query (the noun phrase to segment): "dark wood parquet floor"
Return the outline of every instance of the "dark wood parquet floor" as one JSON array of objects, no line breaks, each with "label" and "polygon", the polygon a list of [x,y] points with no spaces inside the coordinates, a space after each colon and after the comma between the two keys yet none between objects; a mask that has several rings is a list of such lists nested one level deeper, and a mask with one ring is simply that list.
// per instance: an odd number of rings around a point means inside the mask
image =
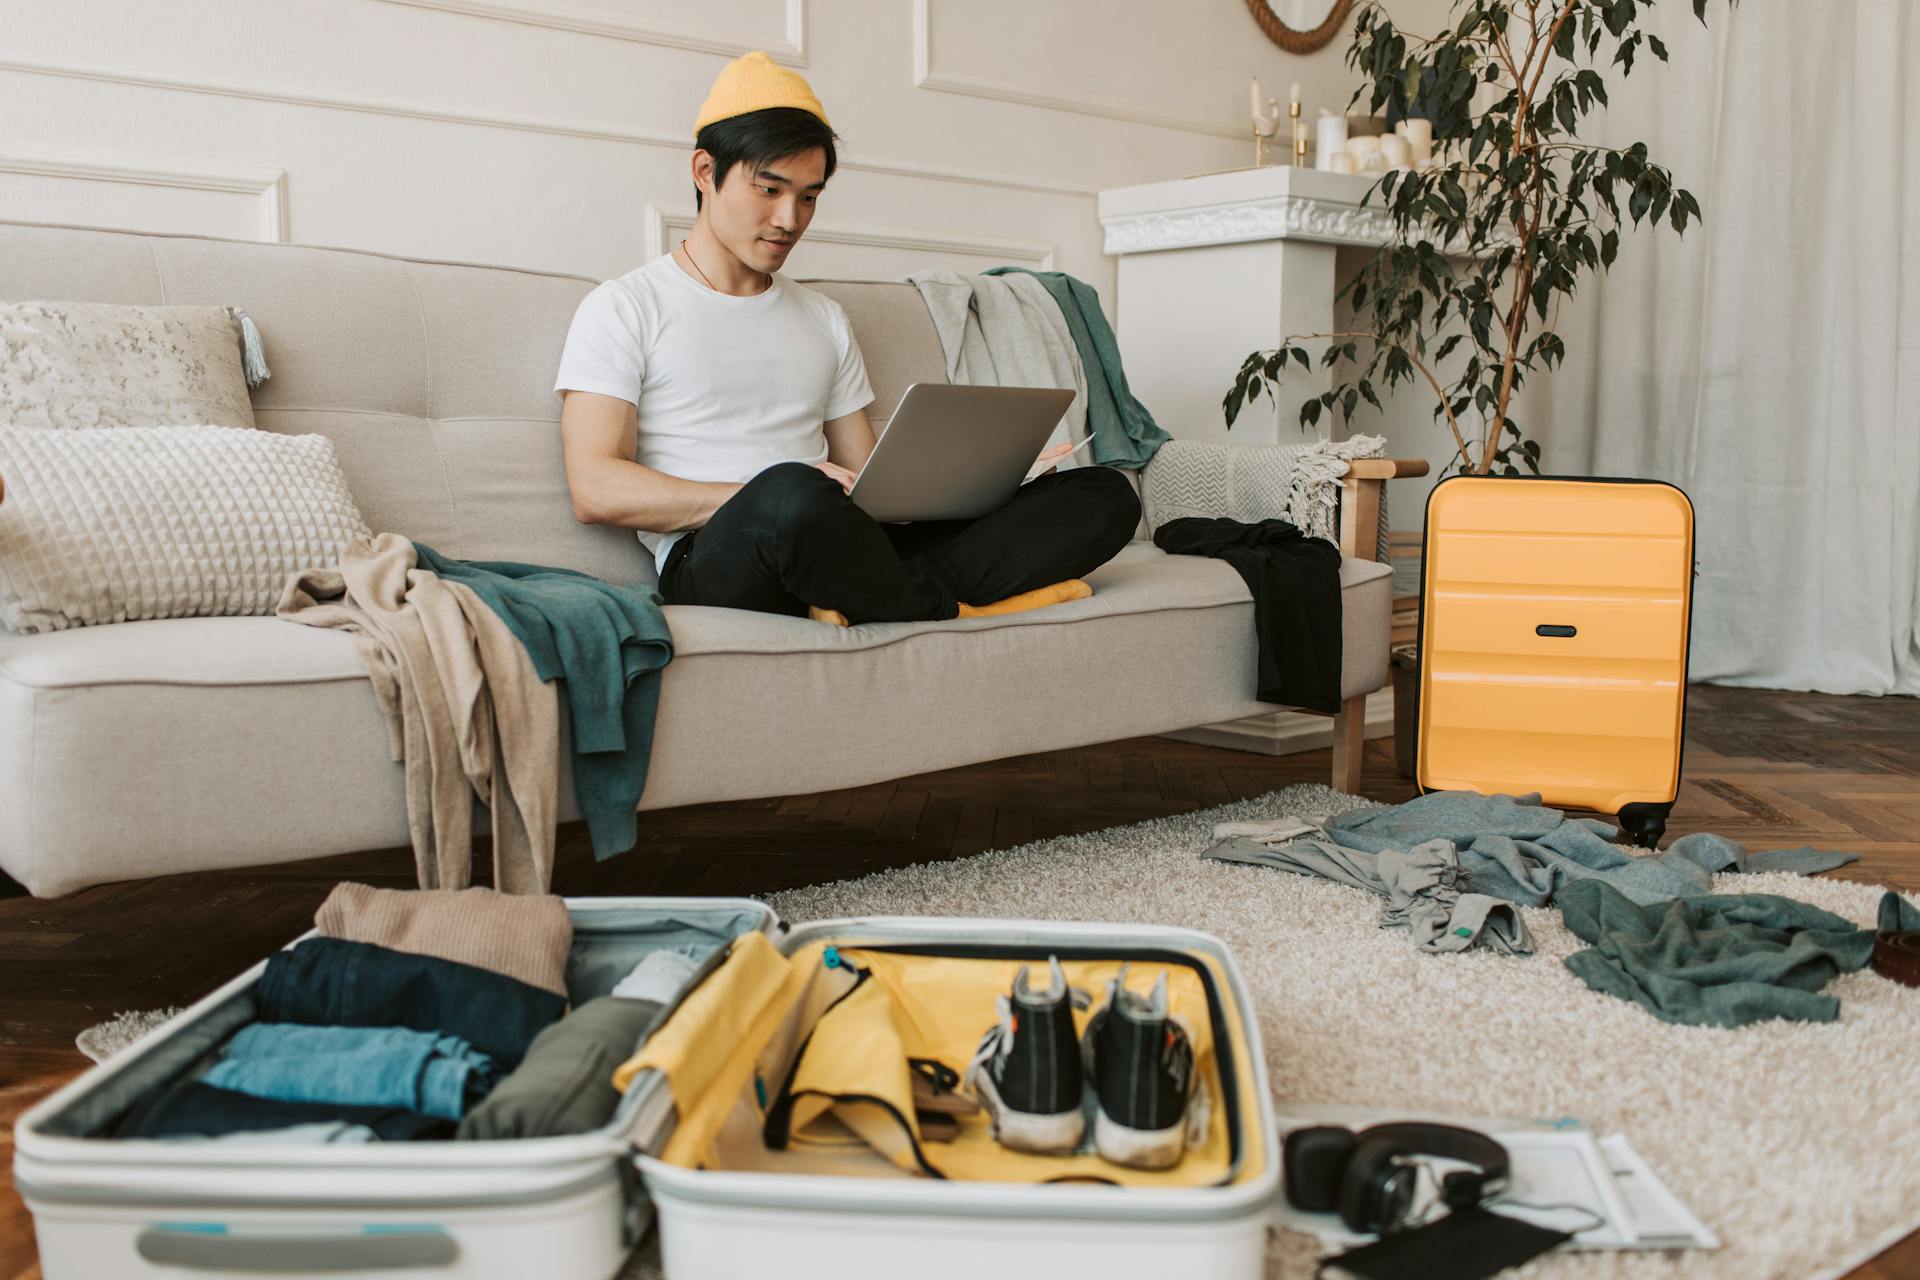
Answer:
[{"label": "dark wood parquet floor", "polygon": [[[1031,756],[817,795],[713,805],[642,815],[643,847],[606,863],[594,864],[578,824],[564,830],[555,888],[562,893],[753,895],[1189,811],[1329,776],[1328,751],[1274,759],[1153,737]],[[0,899],[0,1217],[0,1280],[39,1280],[29,1218],[11,1188],[11,1126],[16,1115],[86,1065],[71,1043],[75,1032],[116,1012],[190,1002],[305,929],[328,888],[344,877],[403,888],[411,885],[411,855],[389,850],[230,873],[193,874],[104,886],[52,901]],[[1690,691],[1685,779],[1671,834],[1712,829],[1763,849],[1809,844],[1859,851],[1862,860],[1834,875],[1920,890],[1920,703],[1907,699],[1846,698],[1698,686]],[[1390,743],[1369,747],[1362,791],[1385,802],[1410,798],[1413,786],[1392,769]],[[1848,1280],[1920,1280],[1920,1234],[1850,1274]]]}]

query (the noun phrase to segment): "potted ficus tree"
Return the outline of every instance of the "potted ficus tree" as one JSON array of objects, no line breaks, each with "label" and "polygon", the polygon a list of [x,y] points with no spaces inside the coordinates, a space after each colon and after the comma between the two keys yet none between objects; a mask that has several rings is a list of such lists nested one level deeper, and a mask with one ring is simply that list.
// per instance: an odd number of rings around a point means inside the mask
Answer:
[{"label": "potted ficus tree", "polygon": [[[1616,150],[1580,140],[1581,123],[1608,98],[1600,66],[1616,65],[1628,76],[1642,51],[1664,62],[1667,48],[1640,24],[1656,0],[1461,0],[1452,7],[1453,28],[1427,40],[1397,30],[1378,0],[1361,0],[1345,61],[1365,78],[1353,97],[1394,116],[1422,114],[1432,121],[1437,159],[1425,169],[1388,172],[1366,194],[1389,214],[1393,236],[1343,289],[1358,322],[1352,331],[1288,335],[1277,348],[1248,355],[1223,401],[1229,428],[1244,405],[1279,383],[1289,359],[1310,371],[1313,357],[1302,342],[1324,340],[1321,367],[1342,372],[1331,389],[1301,404],[1300,425],[1310,428],[1336,411],[1350,420],[1363,400],[1379,409],[1378,387],[1416,381],[1432,390],[1435,415],[1451,433],[1457,450],[1451,467],[1465,473],[1518,475],[1522,466],[1537,474],[1540,449],[1513,414],[1513,397],[1533,372],[1558,367],[1566,353],[1556,322],[1585,274],[1614,263],[1623,227],[1667,220],[1678,234],[1700,216],[1700,205],[1639,142]],[[1704,23],[1707,0],[1690,0],[1694,16]],[[1494,100],[1476,114],[1475,95]],[[1466,359],[1441,369],[1458,348]]]},{"label": "potted ficus tree", "polygon": [[[1311,372],[1314,358],[1303,342],[1323,340],[1321,367],[1340,371],[1331,389],[1303,402],[1299,418],[1304,429],[1337,412],[1350,421],[1362,400],[1380,409],[1377,387],[1416,382],[1428,388],[1456,449],[1450,469],[1478,475],[1539,473],[1540,447],[1513,413],[1514,397],[1533,372],[1557,368],[1567,353],[1557,322],[1584,275],[1616,261],[1623,227],[1667,221],[1678,234],[1701,215],[1700,205],[1640,143],[1612,149],[1579,138],[1585,118],[1608,102],[1603,66],[1629,76],[1643,52],[1665,63],[1668,50],[1640,24],[1657,0],[1456,0],[1449,30],[1424,40],[1398,30],[1378,0],[1360,0],[1345,62],[1364,77],[1353,98],[1392,116],[1425,115],[1439,144],[1434,163],[1418,170],[1387,172],[1368,192],[1364,202],[1381,201],[1391,221],[1392,237],[1343,289],[1357,322],[1351,331],[1289,335],[1274,349],[1248,355],[1223,401],[1229,428],[1244,405],[1279,383],[1289,360]],[[1394,653],[1397,760],[1408,770],[1418,684],[1416,651]],[[1694,17],[1704,23],[1708,0],[1690,0]]]}]

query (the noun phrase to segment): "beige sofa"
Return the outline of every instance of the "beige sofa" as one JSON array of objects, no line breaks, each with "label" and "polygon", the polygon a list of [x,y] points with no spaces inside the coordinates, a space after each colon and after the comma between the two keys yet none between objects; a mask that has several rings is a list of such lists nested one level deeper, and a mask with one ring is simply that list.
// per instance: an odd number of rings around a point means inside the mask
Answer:
[{"label": "beige sofa", "polygon": [[[576,523],[565,491],[553,375],[575,306],[596,282],[582,277],[392,257],[366,252],[0,222],[0,299],[242,305],[260,325],[273,375],[254,395],[259,428],[330,436],[366,520],[463,558],[510,559],[572,567],[621,583],[652,582],[652,564],[630,532]],[[1004,757],[1169,731],[1273,710],[1253,697],[1255,638],[1248,588],[1225,562],[1167,555],[1139,540],[1092,577],[1092,598],[1010,618],[851,627],[709,607],[668,608],[677,654],[665,672],[645,808],[812,792]],[[389,759],[384,723],[347,636],[261,617],[145,621],[29,636],[0,633],[0,867],[38,896],[161,873],[263,864],[408,843],[402,767]],[[1392,463],[1366,462],[1348,480],[1343,524],[1344,696],[1334,783],[1357,784],[1362,698],[1387,680],[1390,572],[1357,551]],[[909,284],[824,282],[816,286],[847,307],[876,391],[876,429],[912,381],[944,381],[942,353],[920,296]],[[577,817],[565,769],[560,770],[562,819]]]}]

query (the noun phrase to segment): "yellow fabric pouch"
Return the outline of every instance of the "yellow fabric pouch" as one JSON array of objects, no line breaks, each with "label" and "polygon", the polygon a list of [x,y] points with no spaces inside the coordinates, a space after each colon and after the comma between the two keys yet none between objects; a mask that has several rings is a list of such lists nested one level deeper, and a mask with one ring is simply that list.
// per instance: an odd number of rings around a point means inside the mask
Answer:
[{"label": "yellow fabric pouch", "polygon": [[688,995],[670,1017],[633,1056],[616,1069],[612,1084],[624,1094],[642,1070],[655,1069],[666,1077],[678,1112],[678,1122],[660,1158],[689,1167],[700,1164],[737,1096],[750,1082],[757,1056],[807,985],[805,968],[779,953],[763,933],[750,933],[735,940],[724,963]]}]

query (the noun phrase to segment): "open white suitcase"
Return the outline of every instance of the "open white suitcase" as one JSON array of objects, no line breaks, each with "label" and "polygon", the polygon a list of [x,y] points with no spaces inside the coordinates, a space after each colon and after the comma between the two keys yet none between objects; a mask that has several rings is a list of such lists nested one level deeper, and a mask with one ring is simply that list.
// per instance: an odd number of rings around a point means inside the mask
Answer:
[{"label": "open white suitcase", "polygon": [[784,957],[824,945],[1022,962],[1061,957],[1187,957],[1222,1036],[1216,1050],[1223,1105],[1215,1125],[1231,1158],[1230,1175],[1211,1185],[1150,1186],[974,1181],[707,1168],[661,1158],[680,1122],[666,1074],[642,1071],[605,1128],[579,1137],[307,1147],[95,1138],[143,1096],[200,1067],[254,1012],[252,993],[263,962],[121,1054],[84,1074],[25,1114],[16,1127],[15,1185],[33,1215],[46,1280],[122,1277],[363,1276],[386,1280],[614,1276],[656,1213],[668,1280],[720,1280],[777,1268],[784,1280],[832,1280],[910,1270],[918,1280],[1048,1279],[1093,1266],[1105,1280],[1182,1274],[1251,1280],[1261,1274],[1269,1215],[1278,1193],[1279,1159],[1265,1062],[1249,995],[1225,943],[1199,932],[1153,926],[923,918],[864,918],[786,926],[749,899],[569,899],[576,932],[567,982],[575,1004],[605,992],[651,949],[707,939],[716,948],[660,1029],[693,1016],[693,1000],[735,937],[760,931]]}]

